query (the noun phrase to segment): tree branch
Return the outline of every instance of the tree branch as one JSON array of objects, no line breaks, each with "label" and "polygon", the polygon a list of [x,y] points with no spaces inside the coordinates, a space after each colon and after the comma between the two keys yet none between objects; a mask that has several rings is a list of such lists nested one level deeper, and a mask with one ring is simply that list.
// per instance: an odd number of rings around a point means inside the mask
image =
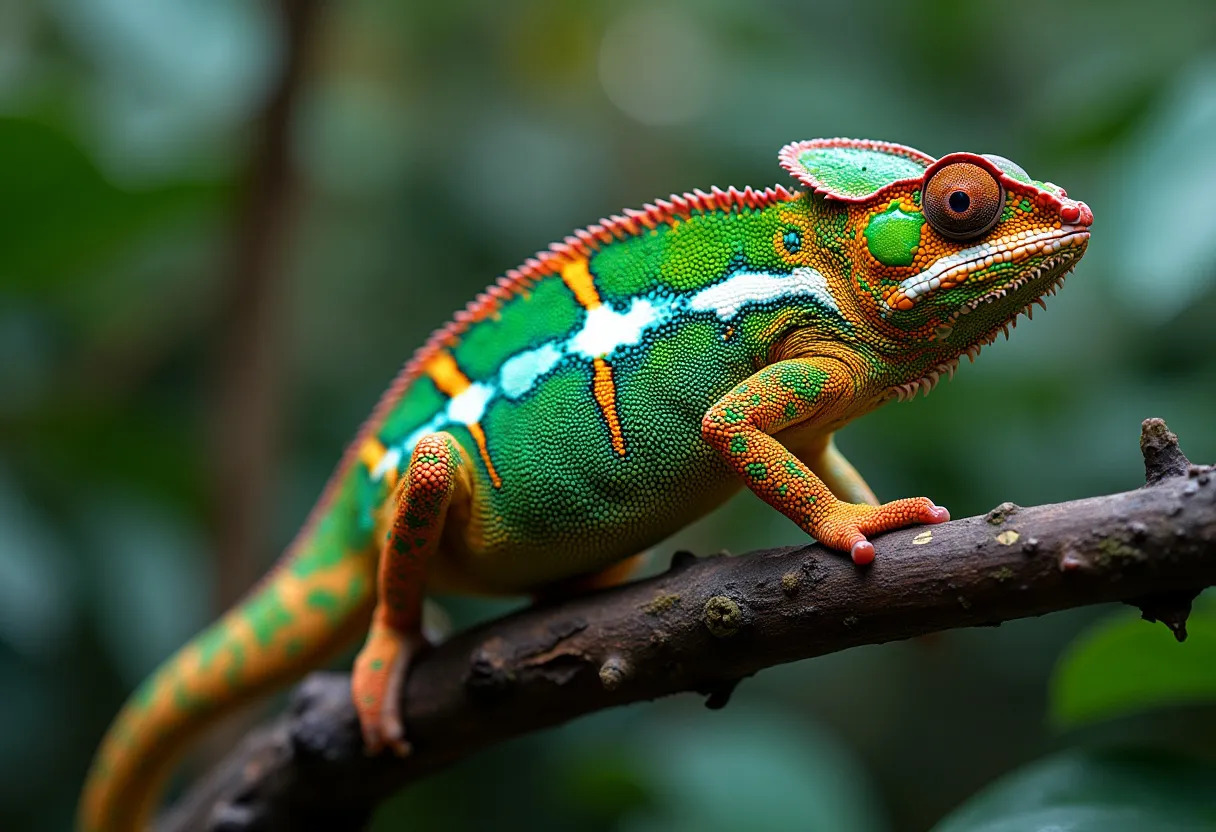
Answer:
[{"label": "tree branch", "polygon": [[216,578],[215,605],[221,611],[242,597],[256,576],[250,573],[265,561],[265,518],[272,514],[270,481],[278,417],[279,338],[288,238],[301,183],[291,155],[291,132],[304,82],[308,49],[320,10],[317,0],[276,0],[271,3],[283,31],[283,65],[254,126],[254,140],[226,263],[228,272],[219,319],[219,344],[215,355],[214,474]]},{"label": "tree branch", "polygon": [[770,550],[737,557],[696,558],[679,552],[667,573],[612,590],[525,610],[456,636],[419,659],[404,689],[404,707],[414,754],[405,760],[364,755],[345,674],[315,674],[300,687],[288,713],[253,733],[158,825],[159,832],[361,829],[378,802],[413,781],[496,742],[558,724],[594,711],[684,691],[706,693],[709,707],[722,707],[738,681],[766,667],[854,647],[904,639],[946,629],[985,625],[1103,602],[1128,601],[1184,634],[1185,612],[1197,591],[1216,583],[1216,472],[1188,463],[1162,421],[1146,420],[1142,442],[1151,488],[1029,509],[1005,503],[986,515],[882,535],[876,562],[865,571],[818,545]]}]

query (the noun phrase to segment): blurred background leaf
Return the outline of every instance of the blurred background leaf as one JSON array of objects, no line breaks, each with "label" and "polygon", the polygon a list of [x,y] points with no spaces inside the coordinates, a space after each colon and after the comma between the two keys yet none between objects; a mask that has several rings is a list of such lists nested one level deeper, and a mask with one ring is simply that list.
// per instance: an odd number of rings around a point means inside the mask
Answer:
[{"label": "blurred background leaf", "polygon": [[1121,750],[1075,750],[1029,765],[1006,777],[973,798],[933,828],[932,832],[1090,832],[1199,832],[1216,828],[1216,792],[1210,788],[1216,767],[1193,759],[1163,754]]},{"label": "blurred background leaf", "polygon": [[1187,624],[1188,639],[1171,650],[1173,635],[1161,627],[1148,628],[1130,609],[1100,620],[1079,635],[1062,656],[1051,684],[1051,714],[1057,725],[1069,728],[1101,720],[1172,705],[1216,702],[1216,605],[1206,598],[1192,612]]}]

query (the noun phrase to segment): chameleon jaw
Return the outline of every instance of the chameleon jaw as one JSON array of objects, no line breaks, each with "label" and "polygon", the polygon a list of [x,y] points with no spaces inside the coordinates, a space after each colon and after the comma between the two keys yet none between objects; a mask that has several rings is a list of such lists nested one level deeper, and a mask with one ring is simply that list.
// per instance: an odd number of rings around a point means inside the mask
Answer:
[{"label": "chameleon jaw", "polygon": [[[973,363],[983,347],[994,342],[1001,331],[1008,340],[1010,327],[1016,327],[1019,316],[1024,315],[1029,319],[1033,319],[1033,306],[1037,303],[1041,308],[1047,309],[1040,295],[1014,313],[1008,321],[996,327],[963,350],[959,356],[948,359],[934,366],[922,378],[893,386],[887,390],[888,397],[901,401],[911,400],[920,392],[927,396],[934,389],[943,375],[947,375],[952,380],[964,354]],[[1066,254],[1050,258],[1039,265],[1032,271],[1015,282],[998,288],[964,306],[939,327],[935,337],[943,342],[950,336],[954,324],[961,315],[969,314],[981,304],[996,300],[1045,274],[1053,275],[1042,294],[1054,295],[1075,267],[1075,259]],[[1073,260],[1073,265],[1065,269],[1059,268]]]},{"label": "chameleon jaw", "polygon": [[[1090,235],[1087,226],[1065,225],[1058,229],[1036,233],[1021,232],[968,248],[942,258],[920,273],[904,279],[885,299],[888,309],[904,311],[912,309],[919,300],[936,290],[954,288],[966,282],[972,275],[997,263],[1023,262],[1033,256],[1047,254],[1053,261],[1062,251],[1065,258],[1071,257],[1073,248],[1086,246]],[[1027,281],[1022,280],[1014,285],[1004,287],[1008,292]],[[971,305],[971,309],[989,298],[984,296]]]}]

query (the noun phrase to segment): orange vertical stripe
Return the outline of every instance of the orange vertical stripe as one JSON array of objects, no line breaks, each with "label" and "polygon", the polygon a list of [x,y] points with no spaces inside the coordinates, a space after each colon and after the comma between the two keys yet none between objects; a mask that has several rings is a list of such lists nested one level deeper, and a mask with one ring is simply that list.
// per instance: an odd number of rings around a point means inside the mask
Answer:
[{"label": "orange vertical stripe", "polygon": [[486,436],[482,427],[479,423],[467,424],[467,428],[472,436],[478,448],[482,460],[486,467],[492,483],[495,488],[500,488],[503,483],[497,472],[489,455]]},{"label": "orange vertical stripe", "polygon": [[589,310],[600,306],[602,302],[585,258],[581,258],[568,263],[561,269],[561,277],[576,299],[584,308]]},{"label": "orange vertical stripe", "polygon": [[425,365],[424,370],[439,390],[450,398],[454,397],[468,388],[471,382],[459,367],[451,354],[443,350],[438,350]]},{"label": "orange vertical stripe", "polygon": [[386,453],[386,449],[382,443],[375,437],[369,437],[364,440],[359,449],[359,459],[369,471],[375,469]]},{"label": "orange vertical stripe", "polygon": [[617,412],[616,401],[616,390],[611,367],[604,358],[594,358],[593,394],[601,411],[604,415],[609,427],[613,447],[618,455],[624,456],[626,451],[624,438]]}]

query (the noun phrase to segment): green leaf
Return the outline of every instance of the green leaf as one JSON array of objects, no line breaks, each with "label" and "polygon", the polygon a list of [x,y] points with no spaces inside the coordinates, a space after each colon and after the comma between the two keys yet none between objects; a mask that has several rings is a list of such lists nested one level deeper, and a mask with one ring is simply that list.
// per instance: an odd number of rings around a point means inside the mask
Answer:
[{"label": "green leaf", "polygon": [[1033,764],[1002,779],[963,804],[933,828],[932,832],[1131,832],[1198,832],[1216,829],[1216,790],[1211,789],[1216,770],[1212,765],[1157,752],[1108,750],[1074,750]]},{"label": "green leaf", "polygon": [[1050,694],[1050,710],[1053,721],[1061,726],[1070,727],[1168,705],[1216,701],[1216,611],[1211,603],[1197,606],[1188,621],[1188,640],[1179,645],[1164,627],[1143,622],[1130,610],[1103,620],[1077,638],[1063,655],[1055,671]]},{"label": "green leaf", "polygon": [[213,199],[218,190],[214,185],[178,184],[141,191],[122,190],[109,182],[73,138],[50,126],[27,119],[0,117],[0,252],[0,287],[34,292],[92,273],[107,259],[118,254],[144,234]]}]

